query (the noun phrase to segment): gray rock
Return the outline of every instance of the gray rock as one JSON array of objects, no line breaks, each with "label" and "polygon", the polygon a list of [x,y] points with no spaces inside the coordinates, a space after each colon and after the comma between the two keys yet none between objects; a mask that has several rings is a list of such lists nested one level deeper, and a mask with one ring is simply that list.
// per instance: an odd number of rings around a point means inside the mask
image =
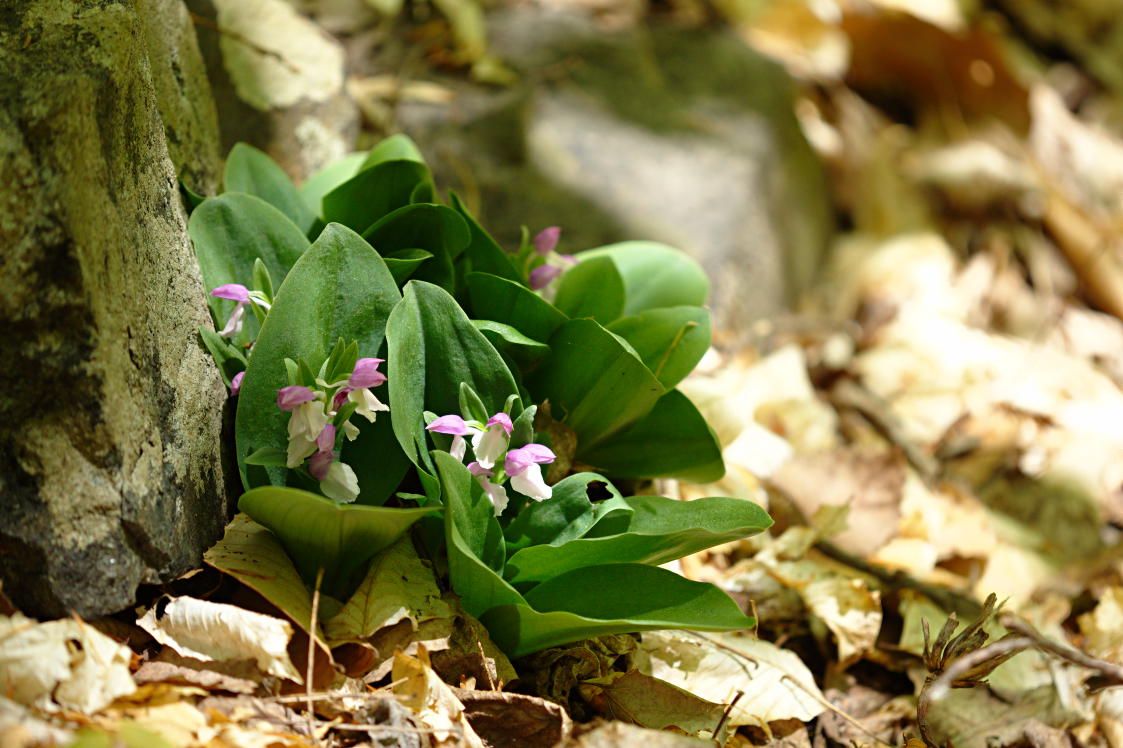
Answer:
[{"label": "gray rock", "polygon": [[483,222],[507,245],[516,243],[523,222],[533,231],[552,224],[564,227],[562,251],[574,251],[628,238],[659,240],[686,249],[708,269],[714,285],[712,301],[717,327],[735,339],[747,334],[752,320],[777,314],[811,283],[834,223],[825,178],[793,115],[790,82],[784,72],[723,31],[658,29],[607,34],[563,13],[524,8],[489,17],[494,52],[520,72],[522,84],[504,91],[447,80],[455,95],[450,106],[402,101],[397,126],[415,138],[438,173],[438,183],[451,184],[480,204]]},{"label": "gray rock", "polygon": [[270,154],[296,181],[353,150],[358,130],[358,110],[344,89],[344,57],[342,48],[335,39],[282,0],[187,0],[188,7],[198,16],[197,32],[218,113],[224,154],[237,142],[247,142]]},{"label": "gray rock", "polygon": [[24,611],[37,616],[98,615],[129,607],[139,583],[168,580],[199,563],[202,551],[220,536],[230,508],[221,451],[225,391],[217,372],[199,341],[197,327],[210,324],[176,181],[177,170],[211,186],[218,172],[205,109],[176,101],[182,96],[203,96],[198,54],[178,0],[75,2],[71,0],[7,0],[0,11],[0,281],[0,573],[5,593]]}]

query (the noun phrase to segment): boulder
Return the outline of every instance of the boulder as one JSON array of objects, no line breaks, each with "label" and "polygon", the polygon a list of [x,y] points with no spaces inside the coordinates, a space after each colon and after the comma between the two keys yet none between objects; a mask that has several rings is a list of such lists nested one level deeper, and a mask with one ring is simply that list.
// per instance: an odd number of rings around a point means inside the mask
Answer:
[{"label": "boulder", "polygon": [[90,618],[132,605],[138,584],[169,580],[199,563],[202,551],[221,535],[230,507],[221,436],[226,392],[196,330],[211,321],[189,239],[176,174],[202,190],[213,189],[218,173],[215,124],[189,19],[179,0],[6,0],[0,12],[0,207],[0,492],[0,572],[4,592],[26,613],[46,617],[74,613]]},{"label": "boulder", "polygon": [[519,72],[520,83],[506,90],[449,79],[441,81],[453,93],[447,106],[405,97],[399,102],[397,127],[415,138],[438,174],[438,184],[452,185],[481,210],[483,222],[508,246],[517,243],[521,223],[536,231],[553,224],[564,227],[561,250],[570,252],[624,239],[653,239],[681,247],[701,261],[712,278],[716,329],[731,344],[749,336],[753,320],[779,314],[810,284],[834,225],[825,177],[794,116],[790,81],[784,72],[726,31],[642,28],[608,34],[577,15],[534,6],[492,14],[488,20],[493,52]]},{"label": "boulder", "polygon": [[344,89],[344,53],[335,39],[283,0],[186,0],[195,17],[196,28],[219,117],[224,154],[237,142],[247,142],[268,153],[298,182],[317,169],[353,150],[358,130],[358,110]]}]

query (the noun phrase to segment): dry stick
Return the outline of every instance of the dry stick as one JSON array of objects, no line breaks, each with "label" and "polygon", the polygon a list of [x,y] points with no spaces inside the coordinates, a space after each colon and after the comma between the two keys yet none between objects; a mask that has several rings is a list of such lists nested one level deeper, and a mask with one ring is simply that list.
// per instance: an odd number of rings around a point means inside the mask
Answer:
[{"label": "dry stick", "polygon": [[1102,230],[1078,208],[1061,195],[1059,189],[1052,187],[1048,196],[1043,222],[1080,280],[1084,285],[1090,298],[1105,311],[1123,320],[1123,271],[1116,257],[1114,249],[1107,240],[1107,232]]},{"label": "dry stick", "polygon": [[481,658],[481,663],[489,685],[489,690],[494,691],[498,690],[494,679],[488,666],[488,659],[483,648],[482,642],[477,638],[477,648]]},{"label": "dry stick", "polygon": [[315,726],[313,690],[314,655],[317,643],[316,630],[321,586],[324,574],[324,567],[322,566],[318,569],[312,600],[312,607],[308,629],[309,643],[307,655],[306,678],[306,706],[308,723],[309,737],[315,740]]},{"label": "dry stick", "polygon": [[250,48],[262,55],[273,58],[292,73],[298,75],[302,73],[302,69],[289,61],[280,52],[266,48],[256,43],[237,32],[220,26],[214,21],[208,18],[189,11],[188,15],[194,25],[210,29]]},{"label": "dry stick", "polygon": [[729,718],[736,705],[744,695],[744,690],[738,690],[732,700],[727,706],[712,733],[716,741],[721,730],[725,723]]},{"label": "dry stick", "polygon": [[1112,685],[1123,685],[1123,666],[1118,664],[1094,658],[1084,652],[1052,640],[1044,636],[1026,622],[1011,615],[1006,615],[1001,617],[999,622],[1008,629],[1033,640],[1038,649],[1076,665],[1097,671],[1107,678],[1113,681]]}]

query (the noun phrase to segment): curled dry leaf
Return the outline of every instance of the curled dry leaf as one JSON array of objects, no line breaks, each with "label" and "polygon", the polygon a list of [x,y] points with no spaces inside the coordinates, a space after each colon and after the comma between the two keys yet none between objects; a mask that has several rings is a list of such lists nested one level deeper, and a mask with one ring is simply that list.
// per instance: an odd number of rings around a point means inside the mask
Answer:
[{"label": "curled dry leaf", "polygon": [[568,738],[572,731],[572,723],[564,708],[557,703],[533,696],[508,692],[468,690],[453,688],[453,692],[462,703],[469,723],[490,748],[552,748]]},{"label": "curled dry leaf", "polygon": [[730,704],[740,690],[744,694],[730,712],[729,726],[760,725],[787,719],[810,720],[822,713],[824,699],[811,673],[796,654],[761,639],[715,634],[702,635],[673,631],[644,632],[635,660],[639,670],[715,703]]},{"label": "curled dry leaf", "polygon": [[66,619],[40,623],[17,613],[11,616],[0,616],[0,686],[7,697],[18,703],[54,712],[62,707],[90,714],[98,712],[118,697],[132,693],[136,688],[129,670],[131,650],[81,621]]},{"label": "curled dry leaf", "polygon": [[584,681],[577,687],[581,697],[606,718],[628,722],[655,729],[670,729],[701,737],[709,737],[721,722],[726,706],[703,699],[683,689],[638,671],[631,671],[626,673],[613,673],[608,676]]},{"label": "curled dry leaf", "polygon": [[444,683],[429,665],[427,652],[422,648],[419,652],[419,658],[399,653],[395,655],[392,672],[393,690],[403,704],[411,709],[420,723],[433,730],[433,746],[455,746],[467,748],[484,748],[484,744],[467,720],[464,706],[456,696],[451,687]]},{"label": "curled dry leaf", "polygon": [[181,655],[207,661],[231,661],[252,658],[263,672],[303,684],[302,677],[289,658],[287,648],[293,633],[292,625],[287,621],[227,604],[210,602],[187,597],[178,597],[156,604],[137,623],[159,642],[172,648]]}]

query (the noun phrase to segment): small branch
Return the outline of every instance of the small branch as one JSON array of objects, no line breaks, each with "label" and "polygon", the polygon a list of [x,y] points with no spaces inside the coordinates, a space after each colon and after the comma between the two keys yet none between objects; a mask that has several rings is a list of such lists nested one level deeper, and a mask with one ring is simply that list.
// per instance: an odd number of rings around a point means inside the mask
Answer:
[{"label": "small branch", "polygon": [[225,36],[247,47],[264,56],[272,58],[295,75],[299,75],[303,72],[301,68],[292,63],[284,57],[282,53],[263,47],[235,31],[221,27],[214,20],[189,11],[190,18],[194,25],[212,30],[221,36]]},{"label": "small branch", "polygon": [[311,616],[309,623],[309,642],[307,654],[306,679],[306,706],[308,723],[309,737],[315,737],[314,726],[315,721],[314,710],[313,687],[314,661],[315,649],[317,642],[316,632],[322,582],[325,568],[321,566],[318,571],[313,592]]},{"label": "small branch", "polygon": [[744,695],[744,690],[738,690],[732,700],[727,706],[717,724],[712,732],[714,739],[718,741],[718,736],[722,728],[729,718],[736,705]]},{"label": "small branch", "polygon": [[1036,648],[1078,666],[1097,671],[1109,681],[1111,686],[1123,685],[1123,666],[1110,662],[1095,658],[1079,650],[1054,641],[1044,636],[1026,622],[1011,615],[1000,617],[1000,623],[1006,628],[1034,641]]}]

